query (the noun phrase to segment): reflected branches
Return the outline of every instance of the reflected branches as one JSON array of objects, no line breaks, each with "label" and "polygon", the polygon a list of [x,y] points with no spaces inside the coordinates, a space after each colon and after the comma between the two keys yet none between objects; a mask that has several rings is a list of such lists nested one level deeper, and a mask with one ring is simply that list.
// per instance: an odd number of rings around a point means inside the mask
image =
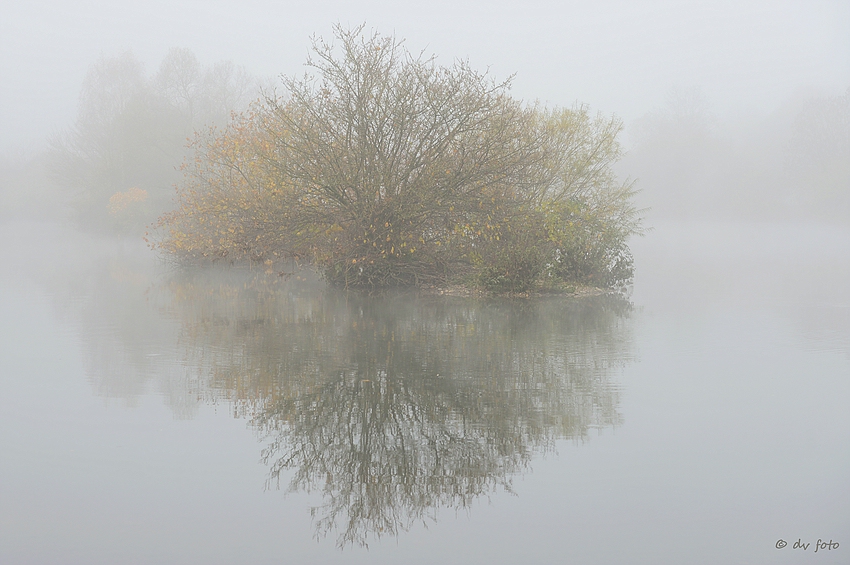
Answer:
[{"label": "reflected branches", "polygon": [[630,359],[629,304],[620,298],[607,296],[574,300],[561,298],[518,301],[419,296],[406,293],[373,297],[321,288],[309,280],[276,283],[265,276],[248,276],[206,271],[172,283],[173,307],[181,320],[187,367],[201,380],[199,387],[212,401],[230,400],[237,416],[246,417],[264,440],[263,460],[270,466],[269,486],[322,493],[324,503],[314,511],[317,536],[338,530],[338,545],[366,544],[371,536],[394,535],[419,521],[435,520],[439,508],[466,508],[477,498],[500,489],[511,491],[511,478],[524,470],[534,455],[552,449],[557,439],[583,440],[591,429],[616,425],[620,420],[616,387],[610,381],[611,373]]},{"label": "reflected branches", "polygon": [[100,395],[124,397],[130,402],[155,387],[178,417],[192,417],[200,403],[229,405],[235,417],[246,419],[262,441],[262,458],[268,467],[268,487],[313,493],[322,500],[313,511],[317,537],[332,536],[340,546],[365,544],[379,536],[394,536],[417,523],[436,520],[440,511],[468,509],[476,499],[512,489],[512,479],[526,471],[535,457],[554,449],[559,440],[585,441],[593,430],[616,426],[621,420],[615,374],[632,359],[631,305],[620,297],[481,299],[401,293],[374,296],[331,289],[305,273],[288,276],[228,268],[162,273],[134,261],[97,261],[71,279],[89,291],[58,295],[82,331],[90,380]]}]

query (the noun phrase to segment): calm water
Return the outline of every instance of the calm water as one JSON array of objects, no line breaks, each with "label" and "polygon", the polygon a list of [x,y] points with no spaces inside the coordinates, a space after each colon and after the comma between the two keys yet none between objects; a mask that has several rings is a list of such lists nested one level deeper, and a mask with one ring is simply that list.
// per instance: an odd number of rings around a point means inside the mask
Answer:
[{"label": "calm water", "polygon": [[[102,241],[45,224],[0,224],[0,467],[0,563],[613,563],[848,563],[850,554],[850,229],[824,226],[667,224],[634,244],[638,274],[632,296],[509,300],[394,294],[376,297],[327,289],[312,276],[229,269],[174,271],[134,242]],[[815,551],[818,539],[841,544]]]}]

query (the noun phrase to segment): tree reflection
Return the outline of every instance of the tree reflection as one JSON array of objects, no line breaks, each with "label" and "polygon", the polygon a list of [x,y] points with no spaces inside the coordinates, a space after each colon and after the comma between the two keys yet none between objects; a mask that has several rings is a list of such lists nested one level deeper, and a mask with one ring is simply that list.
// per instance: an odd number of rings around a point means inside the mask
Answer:
[{"label": "tree reflection", "polygon": [[435,519],[439,508],[467,508],[475,498],[511,486],[511,479],[526,467],[534,454],[552,449],[557,439],[583,440],[590,430],[619,423],[617,388],[609,381],[613,370],[630,359],[629,304],[622,299],[608,296],[581,299],[483,300],[403,294],[375,297],[333,291],[306,280],[277,284],[262,275],[224,281],[209,271],[172,283],[173,306],[182,323],[182,339],[188,355],[185,361],[210,400],[230,399],[238,416],[247,417],[265,440],[263,458],[270,468],[269,485],[278,486],[287,481],[289,490],[321,491],[324,503],[313,511],[319,537],[338,529],[338,544],[366,544],[371,536],[394,535],[420,520]]}]

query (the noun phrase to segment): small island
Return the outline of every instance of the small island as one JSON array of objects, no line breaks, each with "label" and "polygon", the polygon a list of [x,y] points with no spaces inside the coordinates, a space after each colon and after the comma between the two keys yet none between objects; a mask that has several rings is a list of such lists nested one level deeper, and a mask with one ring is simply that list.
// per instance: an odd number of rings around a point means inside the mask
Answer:
[{"label": "small island", "polygon": [[349,288],[417,287],[445,292],[460,288],[490,293],[570,292],[582,288],[622,289],[632,279],[633,265],[626,239],[641,231],[640,213],[633,204],[634,182],[618,180],[611,167],[623,154],[617,138],[623,126],[618,118],[592,114],[585,105],[551,109],[512,98],[509,81],[498,82],[461,60],[448,67],[439,65],[434,57],[412,54],[397,38],[338,26],[332,44],[316,37],[307,66],[313,74],[282,78],[283,93],[268,92],[221,130],[211,129],[195,136],[195,159],[185,165],[176,208],[158,219],[152,245],[185,264],[219,261],[265,263],[270,269],[291,259],[314,267],[333,285]]}]

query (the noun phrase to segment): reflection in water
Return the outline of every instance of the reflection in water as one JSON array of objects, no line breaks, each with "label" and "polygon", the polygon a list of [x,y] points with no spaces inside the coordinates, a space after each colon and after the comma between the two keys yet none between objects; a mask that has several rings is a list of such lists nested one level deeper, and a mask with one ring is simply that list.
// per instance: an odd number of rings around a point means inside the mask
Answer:
[{"label": "reflection in water", "polygon": [[226,396],[265,438],[264,460],[270,465],[270,482],[278,486],[285,475],[292,490],[322,491],[325,503],[314,511],[319,536],[339,528],[338,544],[365,544],[370,535],[395,534],[417,521],[435,518],[438,508],[466,508],[475,498],[501,488],[510,490],[511,478],[528,464],[533,454],[550,449],[557,438],[584,439],[589,429],[618,424],[616,388],[608,381],[613,369],[629,359],[628,303],[615,297],[512,301],[418,296],[410,294],[374,297],[335,291],[309,283],[271,284],[263,276],[227,282],[198,275],[171,285],[180,319],[188,366],[203,381],[200,388],[216,399]]},{"label": "reflection in water", "polygon": [[186,374],[177,351],[180,322],[167,314],[171,301],[163,292],[157,292],[157,269],[151,265],[149,254],[125,252],[120,254],[112,253],[94,256],[88,260],[78,259],[65,269],[56,269],[45,282],[57,314],[77,328],[82,348],[85,352],[84,363],[89,380],[98,395],[108,398],[118,398],[133,406],[143,396],[157,390],[177,418],[193,418],[197,412],[198,391],[186,386]]},{"label": "reflection in water", "polygon": [[487,300],[402,293],[374,297],[329,289],[313,279],[227,269],[166,275],[165,284],[138,265],[108,263],[107,275],[102,264],[86,275],[85,287],[98,290],[72,301],[80,323],[94,386],[103,394],[133,399],[155,382],[178,417],[191,417],[198,402],[229,403],[238,417],[246,417],[262,438],[270,485],[321,493],[324,503],[313,512],[318,537],[336,530],[338,545],[365,544],[371,536],[394,535],[416,522],[436,519],[439,508],[466,509],[476,498],[502,489],[510,491],[512,478],[525,469],[534,455],[552,449],[557,439],[583,440],[590,430],[619,424],[618,397],[610,376],[631,358],[630,304],[621,298],[605,296],[576,299]]},{"label": "reflection in water", "polygon": [[[69,526],[84,533],[62,556],[125,553],[134,531],[139,555],[190,555],[201,546],[209,556],[234,554],[233,534],[248,561],[258,562],[285,551],[290,561],[333,561],[333,542],[358,544],[437,516],[441,526],[423,538],[418,532],[367,556],[374,561],[455,561],[472,550],[479,560],[551,562],[568,553],[575,562],[658,562],[658,541],[669,542],[668,561],[686,562],[703,540],[738,532],[736,543],[715,547],[709,561],[769,562],[789,517],[802,516],[816,540],[846,523],[846,510],[848,361],[850,354],[850,231],[831,239],[807,230],[733,230],[726,225],[702,232],[660,229],[634,247],[642,268],[634,297],[647,313],[632,318],[623,303],[606,299],[501,301],[405,295],[377,298],[342,294],[294,279],[277,284],[246,272],[176,274],[154,264],[150,252],[38,227],[0,229],[0,293],[8,311],[23,318],[3,320],[15,350],[3,369],[5,440],[1,462],[9,539],[68,538]],[[584,451],[599,442],[594,428],[611,426],[621,415],[641,432],[605,442],[604,451],[625,464],[603,470],[604,462]],[[216,402],[250,421],[268,449],[268,467],[255,465],[260,446],[203,405]],[[83,359],[93,393],[143,405],[137,410],[96,409],[77,386]],[[283,501],[276,492],[252,501],[238,497],[261,489],[265,474],[272,484],[315,491]],[[471,525],[455,521],[453,509],[488,501],[496,503],[492,511],[469,510]],[[68,333],[59,338],[44,316],[45,294]],[[320,547],[310,543],[305,498],[315,505]],[[166,423],[154,393],[180,418],[201,414],[196,423]],[[616,388],[627,365],[629,399],[617,403]],[[560,447],[561,461],[539,462],[541,451]],[[504,503],[511,479],[523,498]],[[68,355],[68,341],[80,342],[82,359]],[[530,465],[539,472],[523,486],[517,482]],[[336,560],[367,559],[365,553],[346,551]],[[508,507],[521,509],[525,519],[511,520]],[[657,455],[675,451],[675,464]],[[629,361],[639,346],[643,363]],[[685,508],[696,520],[679,520]],[[42,240],[40,248],[19,245]]]}]

